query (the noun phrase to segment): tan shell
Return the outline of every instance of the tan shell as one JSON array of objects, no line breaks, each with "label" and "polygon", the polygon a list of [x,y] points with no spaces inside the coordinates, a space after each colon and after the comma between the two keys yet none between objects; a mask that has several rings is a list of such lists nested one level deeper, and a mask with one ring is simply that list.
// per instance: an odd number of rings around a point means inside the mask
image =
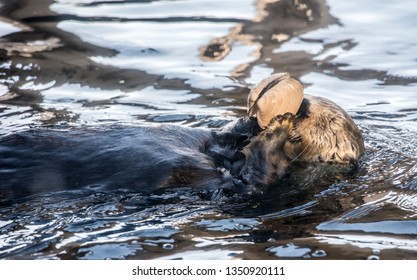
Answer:
[{"label": "tan shell", "polygon": [[288,112],[296,114],[301,104],[304,97],[302,85],[296,80],[291,78],[288,73],[278,73],[265,78],[254,87],[249,94],[248,99],[248,116],[252,117],[256,116],[258,124],[263,129],[265,129],[273,117],[278,115],[282,115]]}]

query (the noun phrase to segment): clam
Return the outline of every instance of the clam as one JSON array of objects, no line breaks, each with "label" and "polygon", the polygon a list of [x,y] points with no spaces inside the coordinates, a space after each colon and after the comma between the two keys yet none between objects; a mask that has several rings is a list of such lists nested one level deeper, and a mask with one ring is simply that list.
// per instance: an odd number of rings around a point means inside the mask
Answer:
[{"label": "clam", "polygon": [[291,78],[288,73],[277,73],[266,78],[259,82],[251,91],[248,97],[247,108],[249,117],[256,117],[259,126],[263,129],[265,129],[273,117],[278,115],[282,115],[289,112],[295,115],[297,112],[301,104],[304,97],[302,84],[296,80]]}]

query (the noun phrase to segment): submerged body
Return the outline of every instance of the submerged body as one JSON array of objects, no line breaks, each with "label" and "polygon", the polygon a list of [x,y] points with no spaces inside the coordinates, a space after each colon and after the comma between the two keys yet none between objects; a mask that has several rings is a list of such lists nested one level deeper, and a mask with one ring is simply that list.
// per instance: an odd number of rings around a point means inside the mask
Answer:
[{"label": "submerged body", "polygon": [[[213,162],[204,151],[209,143],[213,143],[213,137],[211,131],[200,129],[196,129],[174,126],[152,127],[117,128],[104,130],[78,130],[74,131],[44,130],[34,130],[8,136],[0,140],[0,192],[3,202],[6,198],[24,196],[44,191],[57,191],[84,187],[103,188],[132,188],[145,191],[150,191],[160,187],[176,184],[188,184],[194,177],[196,183],[204,178],[217,177]],[[183,172],[189,174],[187,179],[182,177]],[[207,180],[203,183],[209,184]]]},{"label": "submerged body", "polygon": [[[136,127],[132,128],[116,128],[104,130],[58,130],[38,129],[10,135],[0,139],[0,202],[6,202],[12,199],[46,191],[57,191],[80,188],[93,188],[97,190],[119,188],[134,189],[145,192],[150,192],[160,188],[179,186],[192,186],[208,189],[226,188],[236,191],[252,191],[259,186],[269,184],[278,179],[284,174],[287,160],[285,156],[274,157],[276,161],[281,161],[283,165],[281,169],[265,168],[275,164],[269,154],[272,149],[279,155],[291,129],[280,122],[275,122],[270,128],[260,131],[254,119],[242,118],[231,128],[220,130],[212,130],[169,125]],[[269,149],[254,144],[263,142],[273,148]],[[244,189],[237,177],[246,178]],[[264,142],[266,134],[271,141]],[[254,168],[259,169],[255,176],[250,175],[255,173]]]}]

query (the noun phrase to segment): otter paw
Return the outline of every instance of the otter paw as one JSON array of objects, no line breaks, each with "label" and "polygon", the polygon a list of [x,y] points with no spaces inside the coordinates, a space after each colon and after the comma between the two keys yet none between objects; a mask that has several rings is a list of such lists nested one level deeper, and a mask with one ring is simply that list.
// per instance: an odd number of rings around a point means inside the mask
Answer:
[{"label": "otter paw", "polygon": [[267,128],[269,130],[275,131],[278,130],[286,130],[290,131],[292,129],[294,122],[295,117],[294,115],[290,113],[287,113],[283,115],[278,115],[271,119],[271,120]]}]

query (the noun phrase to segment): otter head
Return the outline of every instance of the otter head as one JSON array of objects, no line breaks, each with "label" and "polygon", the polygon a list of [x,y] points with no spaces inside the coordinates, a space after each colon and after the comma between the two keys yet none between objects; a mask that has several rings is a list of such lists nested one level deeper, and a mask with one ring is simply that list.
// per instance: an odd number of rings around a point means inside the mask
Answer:
[{"label": "otter head", "polygon": [[273,118],[278,115],[283,115],[288,112],[294,115],[296,114],[301,104],[304,97],[302,85],[296,80],[291,78],[288,73],[278,73],[265,78],[254,87],[249,94],[248,98],[247,107],[249,117],[256,117],[259,126],[264,130]]}]

